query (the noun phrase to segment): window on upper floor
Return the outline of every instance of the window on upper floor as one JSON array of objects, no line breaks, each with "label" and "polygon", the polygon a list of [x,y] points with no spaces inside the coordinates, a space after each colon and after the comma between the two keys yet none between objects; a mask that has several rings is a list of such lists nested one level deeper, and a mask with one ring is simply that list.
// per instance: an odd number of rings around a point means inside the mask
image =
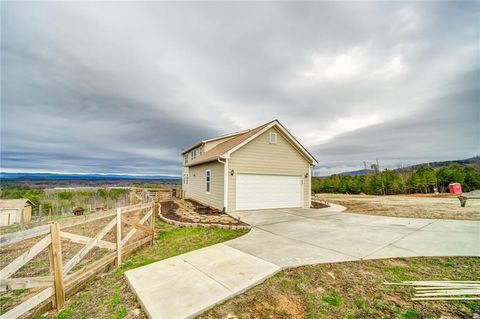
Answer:
[{"label": "window on upper floor", "polygon": [[273,132],[272,131],[269,135],[269,143],[272,144],[277,144],[277,134]]},{"label": "window on upper floor", "polygon": [[188,162],[188,154],[185,154],[184,157],[184,164],[186,165]]}]

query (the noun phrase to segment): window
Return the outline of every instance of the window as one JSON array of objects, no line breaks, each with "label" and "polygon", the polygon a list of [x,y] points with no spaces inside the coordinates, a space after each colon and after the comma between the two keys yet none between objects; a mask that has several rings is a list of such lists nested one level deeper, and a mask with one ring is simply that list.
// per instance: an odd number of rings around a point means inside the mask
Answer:
[{"label": "window", "polygon": [[203,151],[203,147],[200,147],[199,150],[199,155],[202,155]]},{"label": "window", "polygon": [[269,143],[272,144],[277,144],[277,134],[272,132],[269,135]]},{"label": "window", "polygon": [[206,170],[205,181],[205,185],[206,193],[210,193],[211,185],[211,170]]},{"label": "window", "polygon": [[191,154],[191,160],[194,160],[196,157],[196,150],[193,150]]},{"label": "window", "polygon": [[188,184],[189,180],[189,174],[186,174],[186,183],[184,184]]},{"label": "window", "polygon": [[184,157],[184,164],[186,165],[188,162],[188,154],[185,154]]}]

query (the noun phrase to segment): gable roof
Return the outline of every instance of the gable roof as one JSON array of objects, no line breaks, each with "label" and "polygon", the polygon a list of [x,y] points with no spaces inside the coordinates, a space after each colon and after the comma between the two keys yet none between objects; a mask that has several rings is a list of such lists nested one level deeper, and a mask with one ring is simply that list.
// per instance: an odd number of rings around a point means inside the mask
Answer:
[{"label": "gable roof", "polygon": [[0,208],[14,208],[18,209],[19,208],[23,209],[26,206],[31,205],[35,205],[28,199],[1,199],[0,202]]},{"label": "gable roof", "polygon": [[318,164],[317,160],[282,126],[278,120],[277,119],[250,130],[248,130],[244,133],[217,145],[215,147],[199,156],[194,160],[188,163],[186,166],[192,166],[216,160],[220,158],[227,158],[235,151],[272,127],[277,126],[295,145],[299,151],[303,153],[310,161],[314,165]]}]

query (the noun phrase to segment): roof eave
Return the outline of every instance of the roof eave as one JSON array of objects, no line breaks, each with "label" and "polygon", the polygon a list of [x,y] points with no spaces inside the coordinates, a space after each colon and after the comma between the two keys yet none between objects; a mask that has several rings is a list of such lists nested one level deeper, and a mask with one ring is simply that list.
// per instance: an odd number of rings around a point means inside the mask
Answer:
[{"label": "roof eave", "polygon": [[212,157],[190,163],[187,164],[186,167],[192,167],[200,165],[206,163],[210,162],[215,161],[220,158],[222,158],[222,156],[214,156],[216,157]]}]

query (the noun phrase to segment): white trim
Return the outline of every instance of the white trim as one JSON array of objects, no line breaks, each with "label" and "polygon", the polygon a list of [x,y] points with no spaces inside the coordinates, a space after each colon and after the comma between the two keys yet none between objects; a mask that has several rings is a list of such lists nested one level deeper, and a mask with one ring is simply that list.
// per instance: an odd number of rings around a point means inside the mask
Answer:
[{"label": "white trim", "polygon": [[182,151],[182,154],[184,154],[198,147],[198,146],[202,146],[206,143],[214,141],[221,139],[230,137],[246,133],[251,130],[250,129],[246,129],[241,131],[230,133],[207,139],[201,141],[187,148]]},{"label": "white trim", "polygon": [[304,208],[310,208],[311,204],[311,200],[312,188],[311,190],[312,184],[311,185],[312,179],[312,167],[313,166],[309,165],[309,174],[308,183],[309,181],[308,195],[307,193],[308,199],[307,206]]},{"label": "white trim", "polygon": [[246,133],[246,132],[250,131],[250,129],[246,129],[241,131],[230,133],[223,135],[215,137],[208,139],[202,140],[202,143],[205,143],[215,141],[221,139]]},{"label": "white trim", "polygon": [[309,159],[311,160],[313,165],[318,165],[318,163],[315,158],[312,157],[301,144],[299,144],[291,134],[277,121],[275,120],[264,128],[244,141],[227,152],[222,155],[225,155],[230,156],[231,154],[237,150],[250,142],[254,139],[268,130],[273,127],[276,126],[280,129],[283,134],[285,134],[298,149],[303,151],[304,155]]},{"label": "white trim", "polygon": [[224,204],[225,212],[228,212],[228,196],[229,178],[229,170],[228,159],[225,159],[224,166]]}]

